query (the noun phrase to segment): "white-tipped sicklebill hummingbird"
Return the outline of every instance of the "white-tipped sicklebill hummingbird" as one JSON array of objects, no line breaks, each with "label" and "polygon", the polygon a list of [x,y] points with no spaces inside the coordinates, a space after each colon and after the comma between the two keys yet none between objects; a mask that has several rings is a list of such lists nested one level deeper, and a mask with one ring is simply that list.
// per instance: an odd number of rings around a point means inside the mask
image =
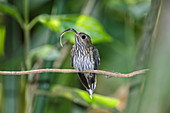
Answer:
[{"label": "white-tipped sicklebill hummingbird", "polygon": [[100,63],[100,58],[99,53],[96,47],[94,47],[91,41],[91,40],[90,36],[82,32],[78,32],[75,30],[71,28],[70,28],[61,33],[60,38],[65,33],[69,31],[71,31],[75,33],[75,43],[72,47],[71,52],[71,64],[75,69],[79,70],[78,75],[80,79],[81,82],[84,86],[88,92],[90,96],[91,100],[92,99],[94,88],[95,90],[96,84],[96,74],[94,73],[86,73],[81,71],[92,70],[96,70],[98,67]]}]

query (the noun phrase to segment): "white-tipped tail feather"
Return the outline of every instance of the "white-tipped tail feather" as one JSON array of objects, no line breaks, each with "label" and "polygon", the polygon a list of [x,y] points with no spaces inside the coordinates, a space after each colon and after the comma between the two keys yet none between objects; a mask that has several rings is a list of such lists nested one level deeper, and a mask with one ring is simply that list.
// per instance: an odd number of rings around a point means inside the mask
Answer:
[{"label": "white-tipped tail feather", "polygon": [[92,99],[93,94],[93,90],[91,89],[87,89],[87,90],[89,94],[91,99]]}]

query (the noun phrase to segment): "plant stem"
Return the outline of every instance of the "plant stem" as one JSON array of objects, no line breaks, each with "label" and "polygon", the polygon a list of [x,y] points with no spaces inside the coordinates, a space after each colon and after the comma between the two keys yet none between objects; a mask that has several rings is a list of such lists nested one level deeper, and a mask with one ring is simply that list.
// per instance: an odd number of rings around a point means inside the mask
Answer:
[{"label": "plant stem", "polygon": [[29,4],[28,0],[24,0],[24,29],[23,27],[24,32],[25,46],[25,57],[26,69],[31,69],[31,61],[29,52],[30,46],[30,41],[29,43],[30,39],[30,30],[28,25],[29,19]]},{"label": "plant stem", "polygon": [[29,31],[39,20],[40,16],[35,17],[34,19],[32,19],[28,25]]},{"label": "plant stem", "polygon": [[[25,50],[25,60],[26,70],[32,69],[31,68],[31,60],[29,51],[30,47],[30,36],[29,21],[29,1],[28,0],[24,0],[23,3],[24,9],[23,7],[24,11],[24,19],[23,28],[24,36]],[[28,105],[29,105],[27,100],[25,100],[25,109],[28,110],[27,107],[28,109]],[[28,92],[24,92],[27,93],[25,96],[29,93]]]},{"label": "plant stem", "polygon": [[30,46],[30,41],[29,43],[30,37],[30,31],[27,26],[26,24],[24,27],[24,31],[25,45],[25,59],[26,67],[27,71],[29,69],[31,69],[31,60],[29,52]]}]

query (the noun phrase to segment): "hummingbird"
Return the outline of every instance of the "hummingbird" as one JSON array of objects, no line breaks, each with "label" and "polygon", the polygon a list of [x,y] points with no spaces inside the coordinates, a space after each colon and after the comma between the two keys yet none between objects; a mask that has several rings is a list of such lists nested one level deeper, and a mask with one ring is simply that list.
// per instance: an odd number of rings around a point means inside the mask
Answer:
[{"label": "hummingbird", "polygon": [[[79,70],[78,75],[81,82],[86,89],[89,94],[91,99],[92,99],[94,88],[95,90],[96,84],[96,74],[94,73],[83,72],[83,71],[90,70],[96,70],[98,67],[100,63],[100,58],[99,53],[97,48],[92,44],[90,36],[85,33],[81,32],[77,32],[75,29],[71,28],[66,30],[61,33],[60,38],[66,33],[66,32],[71,31],[75,33],[75,43],[72,47],[71,52],[70,58],[71,56],[71,66],[77,70]],[[60,42],[61,44],[61,39]]]}]

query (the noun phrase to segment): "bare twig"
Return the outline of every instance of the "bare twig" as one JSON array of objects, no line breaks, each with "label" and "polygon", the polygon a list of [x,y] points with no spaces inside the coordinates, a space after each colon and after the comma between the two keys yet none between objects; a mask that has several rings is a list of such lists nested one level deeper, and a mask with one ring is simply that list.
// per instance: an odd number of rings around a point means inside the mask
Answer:
[{"label": "bare twig", "polygon": [[[35,69],[37,70],[22,71],[0,71],[0,75],[20,75],[29,74],[42,73],[49,72],[64,73],[76,73],[80,71],[73,69]],[[104,71],[102,70],[92,70],[82,71],[85,72],[93,73],[106,75],[110,77],[126,78],[134,76],[138,74],[141,74],[146,72],[147,71],[149,70],[147,69],[142,69],[144,70],[135,71],[131,73],[127,74],[123,74],[119,73],[116,72],[116,73]]]}]

